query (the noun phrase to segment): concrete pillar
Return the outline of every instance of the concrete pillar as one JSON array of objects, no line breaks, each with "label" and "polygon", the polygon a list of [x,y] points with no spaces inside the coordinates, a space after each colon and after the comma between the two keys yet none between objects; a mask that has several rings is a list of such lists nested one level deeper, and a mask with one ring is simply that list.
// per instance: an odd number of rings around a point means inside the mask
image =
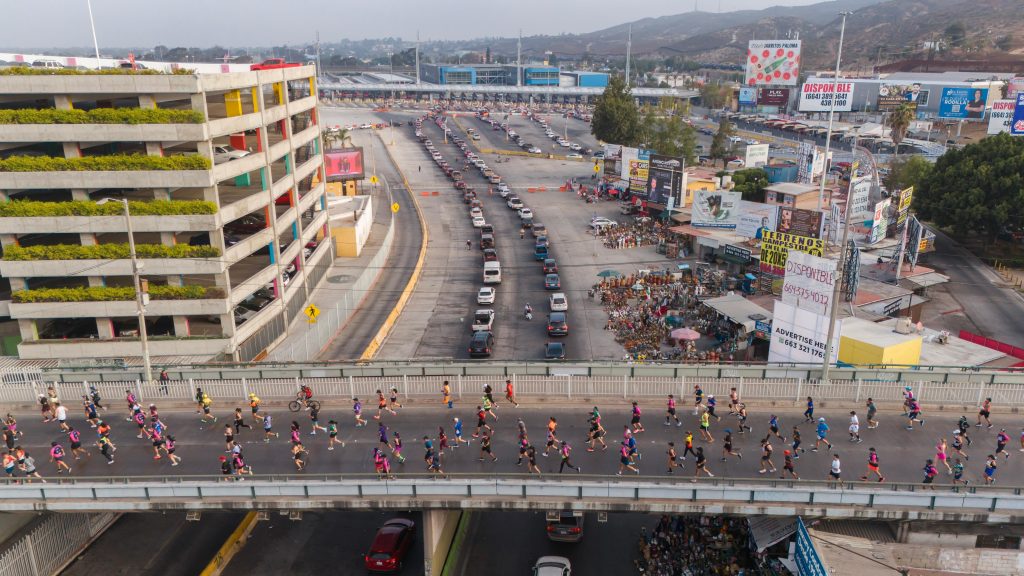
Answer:
[{"label": "concrete pillar", "polygon": [[23,341],[34,341],[39,339],[38,333],[35,320],[27,319],[18,319],[18,323],[20,335]]},{"label": "concrete pillar", "polygon": [[72,200],[81,201],[90,200],[88,190],[82,189],[72,189],[71,192]]},{"label": "concrete pillar", "polygon": [[98,332],[98,339],[111,339],[115,337],[112,321],[110,318],[95,318]]},{"label": "concrete pillar", "polygon": [[463,511],[456,510],[447,510],[434,509],[423,511],[424,565],[424,576],[435,576],[440,575],[447,557]]},{"label": "concrete pillar", "polygon": [[65,95],[57,95],[54,97],[55,103],[55,108],[59,110],[68,110],[73,109],[73,104],[69,96]]},{"label": "concrete pillar", "polygon": [[153,95],[146,94],[142,94],[138,96],[139,107],[143,109],[153,109],[157,108],[156,101]]},{"label": "concrete pillar", "polygon": [[158,188],[153,190],[154,200],[171,200],[171,189],[167,188]]},{"label": "concrete pillar", "polygon": [[80,147],[77,142],[64,142],[62,144],[64,156],[66,158],[78,158],[82,156]]},{"label": "concrete pillar", "polygon": [[190,335],[190,327],[188,318],[185,316],[176,316],[178,315],[174,316],[173,315],[174,331],[175,336],[180,337],[186,337]]}]

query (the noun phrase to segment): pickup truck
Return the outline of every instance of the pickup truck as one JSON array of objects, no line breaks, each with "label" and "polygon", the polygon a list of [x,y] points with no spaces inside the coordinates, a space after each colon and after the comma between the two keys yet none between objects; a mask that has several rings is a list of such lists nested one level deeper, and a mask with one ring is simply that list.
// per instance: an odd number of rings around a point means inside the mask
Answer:
[{"label": "pickup truck", "polygon": [[483,331],[492,331],[492,329],[495,313],[493,309],[478,309],[475,313],[472,328],[472,332]]},{"label": "pickup truck", "polygon": [[257,64],[251,64],[250,69],[251,71],[260,70],[264,70],[281,68],[296,67],[300,66],[300,63],[289,63],[283,58],[270,58],[272,59],[267,59]]}]

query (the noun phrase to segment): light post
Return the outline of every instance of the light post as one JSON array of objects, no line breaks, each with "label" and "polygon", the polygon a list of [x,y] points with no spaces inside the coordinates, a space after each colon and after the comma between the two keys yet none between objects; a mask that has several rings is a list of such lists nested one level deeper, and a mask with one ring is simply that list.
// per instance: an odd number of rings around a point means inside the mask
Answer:
[{"label": "light post", "polygon": [[145,320],[145,306],[148,300],[148,292],[143,290],[144,285],[148,287],[148,282],[141,281],[139,272],[143,266],[138,262],[136,251],[129,205],[129,201],[125,199],[103,198],[97,202],[98,206],[111,202],[120,202],[123,206],[123,212],[125,219],[127,231],[137,314],[139,335],[141,344],[144,367],[144,381],[147,385],[152,382],[152,372],[148,344],[148,338]]},{"label": "light post", "polygon": [[[833,131],[833,126],[839,75],[843,43],[844,39],[846,18],[853,13],[845,11],[840,13],[842,17],[840,37],[838,46],[835,73],[832,84],[831,99],[829,110],[829,119],[824,152],[823,173],[821,178],[817,208],[820,211],[822,207],[826,177],[828,173],[829,157],[831,139]],[[812,178],[813,176],[813,165],[812,167]]]}]

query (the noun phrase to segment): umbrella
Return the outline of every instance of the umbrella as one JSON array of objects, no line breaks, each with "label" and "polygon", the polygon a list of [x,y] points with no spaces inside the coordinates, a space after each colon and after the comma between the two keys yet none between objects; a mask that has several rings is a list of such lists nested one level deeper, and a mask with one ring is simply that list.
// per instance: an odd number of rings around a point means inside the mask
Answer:
[{"label": "umbrella", "polygon": [[623,276],[623,274],[617,271],[609,269],[605,269],[607,270],[603,270],[597,274],[598,277],[607,278],[619,278]]},{"label": "umbrella", "polygon": [[697,332],[688,328],[680,328],[673,330],[670,334],[671,338],[678,340],[697,340],[702,336]]}]

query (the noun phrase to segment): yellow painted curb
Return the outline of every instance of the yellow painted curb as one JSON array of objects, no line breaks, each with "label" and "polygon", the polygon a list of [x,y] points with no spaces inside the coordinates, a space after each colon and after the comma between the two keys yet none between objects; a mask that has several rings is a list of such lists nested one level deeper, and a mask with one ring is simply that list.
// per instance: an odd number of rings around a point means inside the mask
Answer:
[{"label": "yellow painted curb", "polygon": [[370,360],[375,357],[383,343],[393,328],[395,323],[407,304],[420,278],[425,260],[429,234],[423,213],[414,193],[404,173],[379,134],[377,135],[386,153],[399,174],[408,192],[419,219],[423,239],[417,261],[411,276],[404,289],[397,303],[367,347],[360,356],[360,360]]},{"label": "yellow painted curb", "polygon": [[199,575],[202,576],[216,576],[222,573],[232,559],[244,546],[249,536],[257,523],[257,513],[253,511],[247,514],[227,540],[220,548],[215,556]]}]

